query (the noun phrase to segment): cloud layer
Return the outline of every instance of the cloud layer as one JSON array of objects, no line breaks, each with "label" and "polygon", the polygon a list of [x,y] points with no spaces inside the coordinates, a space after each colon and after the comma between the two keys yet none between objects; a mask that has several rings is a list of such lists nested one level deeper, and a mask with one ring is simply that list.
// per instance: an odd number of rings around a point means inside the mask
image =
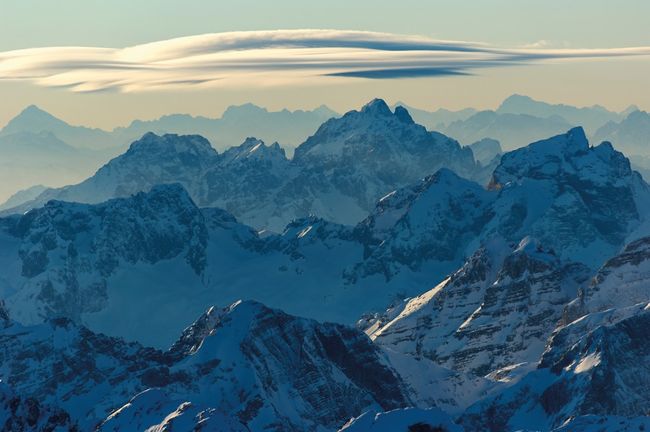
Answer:
[{"label": "cloud layer", "polygon": [[0,53],[0,80],[27,80],[42,86],[69,88],[73,91],[84,92],[115,90],[124,92],[194,87],[233,86],[253,87],[292,84],[317,83],[335,79],[392,79],[408,77],[467,75],[479,68],[516,65],[561,59],[573,61],[613,57],[650,56],[650,47],[606,49],[556,49],[536,48],[510,49],[498,48],[479,43],[435,40],[423,37],[370,32],[330,30],[278,30],[218,33],[172,39],[120,49],[84,47],[58,47],[17,50]]}]

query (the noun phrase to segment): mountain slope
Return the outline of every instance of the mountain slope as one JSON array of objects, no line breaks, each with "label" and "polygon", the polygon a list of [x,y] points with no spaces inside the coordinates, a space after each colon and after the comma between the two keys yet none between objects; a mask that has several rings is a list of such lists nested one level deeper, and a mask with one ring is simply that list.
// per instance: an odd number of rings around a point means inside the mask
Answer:
[{"label": "mountain slope", "polygon": [[28,397],[37,397],[44,403],[56,400],[85,431],[101,423],[99,430],[122,430],[121,426],[144,428],[158,424],[191,425],[190,430],[209,419],[221,428],[232,423],[233,429],[290,431],[315,430],[335,430],[351,417],[370,409],[389,410],[410,405],[406,388],[382,354],[364,334],[351,328],[293,317],[253,302],[240,302],[223,309],[212,308],[186,330],[169,351],[162,352],[93,333],[64,319],[53,320],[36,326],[26,327],[7,321],[0,331],[2,365],[0,374],[15,391]]},{"label": "mountain slope", "polygon": [[[587,316],[562,328],[553,336],[537,370],[527,375],[512,387],[471,407],[463,417],[463,425],[470,429],[480,428],[492,431],[531,428],[546,430],[561,426],[574,417],[587,415],[637,417],[647,414],[650,404],[648,393],[649,374],[647,363],[649,351],[647,333],[650,316],[646,305],[642,304],[627,309],[601,312]],[[611,316],[618,311],[619,317]]]},{"label": "mountain slope", "polygon": [[576,296],[578,288],[588,277],[588,269],[577,264],[564,263],[530,239],[526,239],[511,252],[499,241],[479,250],[463,267],[437,287],[409,301],[399,315],[370,333],[375,342],[398,352],[426,358],[454,370],[470,371],[478,375],[484,375],[507,366],[535,362],[543,352],[545,342],[562,316],[564,305]]}]

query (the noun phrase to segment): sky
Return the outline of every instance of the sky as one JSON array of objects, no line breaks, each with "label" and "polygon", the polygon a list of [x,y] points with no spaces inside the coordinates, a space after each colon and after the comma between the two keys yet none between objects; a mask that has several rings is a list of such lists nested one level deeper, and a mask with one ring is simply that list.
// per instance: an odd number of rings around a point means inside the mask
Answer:
[{"label": "sky", "polygon": [[[621,48],[650,47],[650,33],[647,29],[650,4],[647,0],[583,0],[561,1],[555,0],[395,1],[373,0],[305,2],[289,0],[263,1],[259,0],[179,1],[69,0],[58,2],[39,0],[3,0],[0,30],[0,127],[29,104],[35,104],[71,123],[107,128],[128,124],[133,118],[148,119],[175,112],[218,117],[228,105],[252,102],[270,109],[314,108],[324,103],[339,112],[358,107],[376,96],[426,109],[475,107],[484,109],[496,107],[507,95],[518,93],[555,103],[566,103],[582,106],[598,104],[621,111],[631,104],[650,110],[650,55],[619,56]],[[261,45],[269,36],[261,30],[330,29],[340,32],[317,33],[317,44],[312,33],[279,33],[297,39],[299,47]],[[412,43],[431,45],[436,40],[454,41],[451,54],[438,48],[413,51]],[[234,37],[238,54],[223,50],[224,32],[254,32]],[[413,78],[403,65],[412,63],[428,72]],[[209,39],[185,39],[180,43],[175,38],[217,33]],[[614,49],[596,56],[580,54],[589,49]],[[549,59],[529,59],[540,50],[553,53]],[[405,50],[385,49],[387,42],[408,45]],[[382,70],[382,80],[367,72],[369,68]],[[157,45],[123,49],[153,42]],[[45,47],[59,47],[48,51],[32,49]],[[359,36],[353,31],[374,32]],[[259,36],[251,46],[249,38]],[[63,49],[82,46],[83,50]],[[305,58],[313,61],[305,67]]]}]

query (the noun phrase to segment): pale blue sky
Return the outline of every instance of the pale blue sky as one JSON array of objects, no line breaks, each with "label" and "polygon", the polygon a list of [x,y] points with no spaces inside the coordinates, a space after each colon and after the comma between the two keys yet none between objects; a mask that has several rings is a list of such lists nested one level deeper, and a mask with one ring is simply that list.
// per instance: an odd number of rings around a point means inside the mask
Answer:
[{"label": "pale blue sky", "polygon": [[544,39],[567,43],[579,47],[610,47],[650,43],[648,24],[650,4],[647,0],[480,0],[470,1],[448,0],[326,0],[318,1],[278,0],[272,1],[250,0],[62,0],[3,0],[0,30],[0,50],[38,46],[65,45],[91,45],[117,47],[180,36],[223,31],[289,28],[326,28],[380,31],[426,35],[444,39],[475,40],[497,44],[525,44]]},{"label": "pale blue sky", "polygon": [[[648,26],[650,0],[570,0],[519,0],[433,1],[331,0],[315,2],[288,0],[215,0],[211,1],[91,0],[3,0],[0,18],[0,51],[45,46],[78,46],[121,47],[182,36],[225,31],[306,28],[322,28],[377,31],[428,36],[433,38],[482,42],[512,48],[544,40],[554,47],[601,48],[650,45]],[[646,76],[650,76],[650,61],[638,59],[565,65],[549,65],[487,70],[474,76],[361,82],[355,85],[293,89],[289,87],[258,90],[222,89],[205,92],[188,91],[135,94],[73,94],[65,90],[40,88],[28,83],[0,83],[0,126],[26,104],[36,103],[73,122],[109,127],[126,122],[133,117],[149,118],[175,111],[216,116],[229,104],[250,101],[273,108],[313,107],[325,103],[340,111],[351,108],[374,96],[403,100],[424,108],[475,106],[481,108],[492,107],[511,93],[517,92],[552,101],[584,105],[599,103],[621,110],[631,102],[650,109],[650,92]]]}]

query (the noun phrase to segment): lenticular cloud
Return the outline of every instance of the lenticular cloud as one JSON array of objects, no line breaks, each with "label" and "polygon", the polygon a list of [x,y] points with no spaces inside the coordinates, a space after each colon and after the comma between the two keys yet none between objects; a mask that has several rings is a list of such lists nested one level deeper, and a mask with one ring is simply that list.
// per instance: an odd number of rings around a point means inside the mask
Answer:
[{"label": "lenticular cloud", "polygon": [[479,68],[514,65],[558,59],[578,60],[588,58],[650,55],[650,47],[593,50],[567,49],[502,49],[479,43],[436,40],[424,37],[370,32],[330,30],[279,30],[271,31],[229,32],[178,38],[124,48],[59,47],[24,49],[0,53],[0,80],[27,80],[42,86],[62,87],[81,92],[110,90],[137,91],[198,86],[262,86],[309,83],[335,79],[393,79],[407,77],[466,75]]}]

